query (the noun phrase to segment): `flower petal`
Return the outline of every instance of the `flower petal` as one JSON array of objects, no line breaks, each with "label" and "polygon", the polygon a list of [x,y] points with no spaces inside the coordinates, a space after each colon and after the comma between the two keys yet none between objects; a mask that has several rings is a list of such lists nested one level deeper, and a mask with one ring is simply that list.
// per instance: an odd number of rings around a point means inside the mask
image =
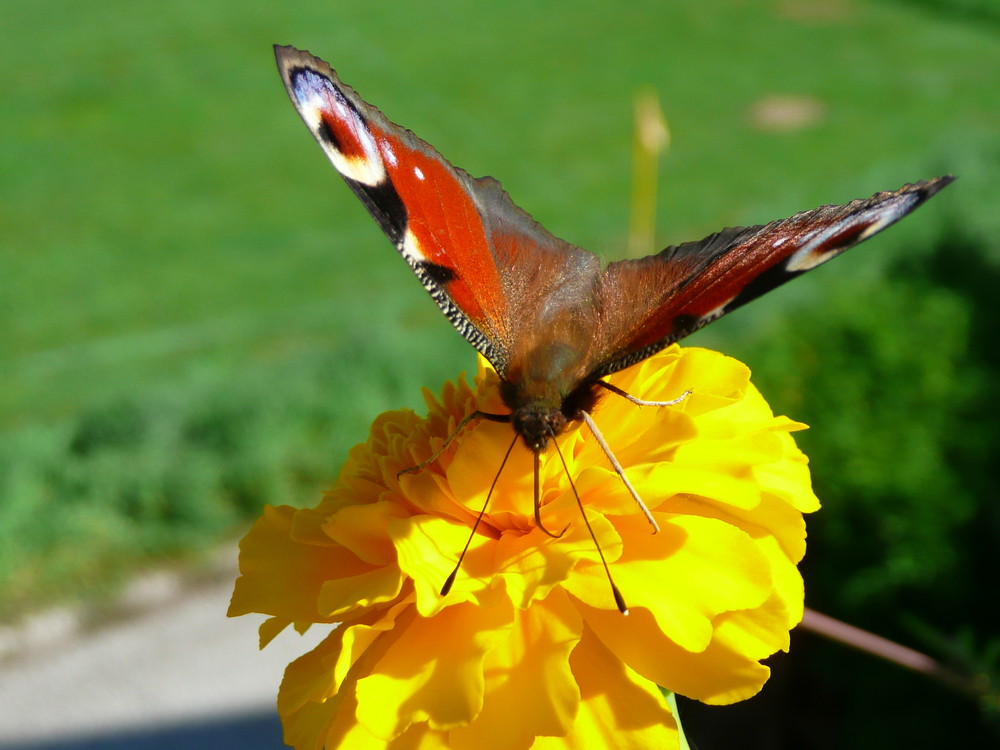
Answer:
[{"label": "flower petal", "polygon": [[[649,533],[642,518],[615,518],[615,525],[628,542],[623,555],[612,568],[615,581],[631,608],[642,607],[652,614],[661,632],[684,649],[693,652],[703,651],[712,639],[714,617],[723,612],[759,606],[767,596],[770,586],[770,567],[747,534],[730,525],[714,519],[656,514],[661,530],[656,536]],[[585,575],[596,576],[604,571],[583,570],[566,584],[566,589],[594,607],[602,607],[602,602],[591,599],[593,589],[583,589],[576,584]],[[623,628],[628,630],[633,621],[631,617]]]},{"label": "flower petal", "polygon": [[[564,533],[554,539],[536,528],[527,534],[505,533],[496,545],[496,572],[506,583],[507,591],[515,606],[525,609],[534,601],[545,599],[554,587],[566,584],[575,569],[592,568],[599,571],[600,580],[606,581],[604,570],[600,563],[600,555],[583,519],[578,517],[573,521],[563,522],[567,515],[565,511],[559,514],[551,514],[547,520],[555,522]],[[590,527],[606,560],[615,561],[622,553],[622,538],[607,518],[595,514],[590,520]],[[604,597],[610,596],[606,582],[603,586]],[[579,509],[574,507],[568,515],[579,515]]]},{"label": "flower petal", "polygon": [[686,651],[664,635],[650,612],[639,608],[630,614],[626,625],[618,612],[593,608],[579,601],[579,606],[585,621],[608,650],[636,673],[656,684],[683,695],[700,700],[722,703],[750,697],[758,692],[769,675],[769,669],[758,662],[759,657],[748,656],[733,648],[730,643],[716,638],[701,652]]},{"label": "flower petal", "polygon": [[[756,467],[755,473],[760,483],[801,513],[809,513],[818,510],[820,506],[819,500],[811,489],[808,459],[796,445],[790,434],[786,432],[778,434],[784,448],[782,460]],[[792,429],[800,428],[800,424],[789,421]]]},{"label": "flower petal", "polygon": [[317,605],[320,590],[332,570],[365,571],[370,568],[358,560],[353,553],[331,542],[325,546],[298,543],[290,537],[296,509],[288,506],[265,506],[263,514],[240,543],[240,576],[236,582],[229,610],[230,617],[255,612],[281,617],[290,621],[324,622],[328,620],[320,614]]},{"label": "flower petal", "polygon": [[676,722],[656,684],[640,676],[623,664],[588,628],[584,628],[583,635],[570,660],[581,694],[582,703],[571,731],[565,737],[539,737],[532,746],[533,750],[555,750],[559,748],[604,748],[657,749],[678,747],[678,732]]},{"label": "flower petal", "polygon": [[484,664],[486,675],[486,698],[481,712],[469,726],[452,730],[450,736],[452,747],[474,750],[485,747],[512,748],[529,747],[536,735],[565,735],[574,725],[580,702],[580,690],[570,663],[570,655],[578,645],[583,626],[576,609],[563,592],[557,590],[527,610],[520,611],[508,637],[498,642],[488,654]]},{"label": "flower petal", "polygon": [[[486,601],[494,585],[493,542],[481,534],[472,535],[468,527],[430,516],[415,516],[393,522],[388,531],[397,549],[400,570],[413,581],[417,608],[422,617],[431,617],[449,606],[468,601],[482,603]],[[446,599],[441,596],[442,587],[455,569],[459,554],[468,542],[468,547],[451,591]]]},{"label": "flower petal", "polygon": [[321,525],[321,529],[327,538],[349,549],[361,560],[373,566],[380,566],[395,563],[395,550],[386,533],[386,528],[395,519],[410,516],[410,511],[403,506],[401,498],[395,501],[382,501],[361,505],[355,504],[341,508],[327,517]]},{"label": "flower petal", "polygon": [[[469,724],[482,709],[485,684],[483,665],[486,653],[509,634],[513,613],[509,606],[478,607],[471,604],[459,604],[444,609],[433,618],[419,617],[413,609],[401,616],[395,629],[386,636],[386,651],[371,668],[371,673],[358,680],[356,691],[358,701],[357,718],[372,733],[387,740],[397,736],[415,723],[425,722],[434,730],[444,730]],[[446,634],[447,641],[443,643],[442,634]]]}]

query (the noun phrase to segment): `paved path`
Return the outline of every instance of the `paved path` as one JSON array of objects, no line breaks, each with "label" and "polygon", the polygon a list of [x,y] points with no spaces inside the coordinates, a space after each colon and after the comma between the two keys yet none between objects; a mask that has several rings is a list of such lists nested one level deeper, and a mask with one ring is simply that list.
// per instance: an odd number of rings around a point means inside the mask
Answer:
[{"label": "paved path", "polygon": [[160,581],[161,595],[148,595],[139,613],[91,632],[36,638],[27,654],[0,662],[0,750],[104,750],[231,748],[246,750],[284,747],[274,701],[284,667],[325,635],[319,628],[303,637],[286,631],[262,652],[258,650],[256,629],[263,618],[227,618],[225,614],[232,588],[233,576],[217,575],[212,583],[172,591]]}]

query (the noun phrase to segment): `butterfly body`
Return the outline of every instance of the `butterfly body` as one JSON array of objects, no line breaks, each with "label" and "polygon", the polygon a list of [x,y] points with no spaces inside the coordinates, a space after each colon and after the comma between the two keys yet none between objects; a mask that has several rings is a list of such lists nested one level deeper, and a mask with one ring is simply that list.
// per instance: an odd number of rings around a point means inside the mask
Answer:
[{"label": "butterfly body", "polygon": [[514,204],[494,178],[475,178],[446,161],[432,146],[391,121],[342,82],[326,62],[291,47],[275,47],[278,66],[291,100],[330,160],[381,227],[454,327],[493,365],[501,380],[501,396],[511,414],[491,416],[508,422],[536,455],[570,423],[584,419],[608,390],[601,378],[635,363],[801,273],[808,271],[897,221],[951,181],[950,176],[919,182],[840,206],[828,205],[761,226],[729,228],[699,241],[672,246],[657,255],[603,265],[594,254],[555,237]]}]

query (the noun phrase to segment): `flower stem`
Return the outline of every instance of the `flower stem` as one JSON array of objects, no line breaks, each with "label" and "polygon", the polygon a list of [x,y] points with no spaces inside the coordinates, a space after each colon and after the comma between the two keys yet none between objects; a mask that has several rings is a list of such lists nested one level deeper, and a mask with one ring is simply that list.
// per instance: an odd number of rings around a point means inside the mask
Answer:
[{"label": "flower stem", "polygon": [[977,698],[982,697],[983,690],[975,681],[924,654],[869,632],[810,609],[806,607],[800,627],[836,642],[843,644],[930,677],[958,691]]}]

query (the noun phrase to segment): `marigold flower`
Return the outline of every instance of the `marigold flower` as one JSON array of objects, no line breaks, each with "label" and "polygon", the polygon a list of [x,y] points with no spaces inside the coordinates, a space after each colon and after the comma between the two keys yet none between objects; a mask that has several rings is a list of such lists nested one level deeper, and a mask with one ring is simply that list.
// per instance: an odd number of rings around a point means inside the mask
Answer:
[{"label": "marigold flower", "polygon": [[336,484],[315,508],[269,507],[241,543],[240,567],[229,615],[257,612],[271,616],[260,628],[262,647],[289,624],[301,631],[316,623],[341,623],[317,648],[289,665],[277,699],[287,742],[297,748],[370,747],[677,747],[677,725],[657,686],[715,705],[738,701],[758,693],[770,670],[759,661],[788,645],[788,632],[802,618],[803,586],[796,565],[806,550],[803,513],[817,509],[805,458],[789,435],[804,425],[773,415],[741,363],[713,351],[675,346],[610,378],[616,386],[647,400],[668,400],[689,389],[693,393],[675,407],[641,407],[608,393],[595,416],[604,436],[661,527],[655,535],[586,427],[573,427],[557,439],[592,527],[632,614],[621,616],[561,464],[552,447],[541,457],[541,516],[548,529],[567,529],[555,539],[534,526],[532,454],[517,441],[449,595],[439,593],[466,542],[512,437],[511,426],[483,421],[470,427],[436,461],[415,475],[396,475],[433,455],[463,417],[475,410],[502,413],[495,374],[482,364],[472,389],[462,380],[446,384],[440,400],[425,392],[429,415],[396,410],[376,418],[368,442],[353,448]]}]

